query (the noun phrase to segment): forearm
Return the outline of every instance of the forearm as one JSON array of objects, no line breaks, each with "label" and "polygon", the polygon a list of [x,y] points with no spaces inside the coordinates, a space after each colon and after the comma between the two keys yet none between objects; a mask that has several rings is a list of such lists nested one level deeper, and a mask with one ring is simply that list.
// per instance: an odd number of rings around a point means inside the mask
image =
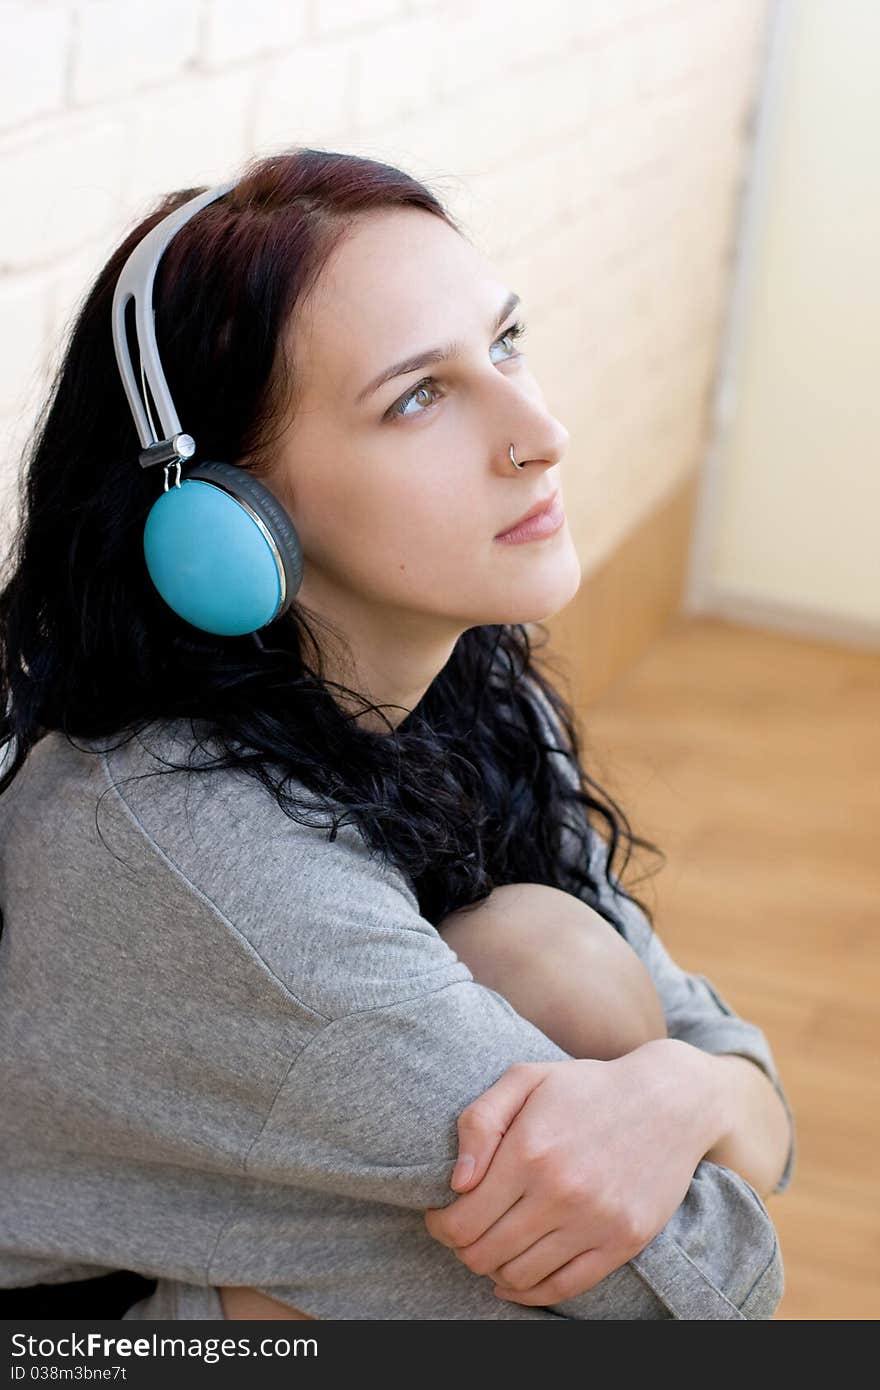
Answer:
[{"label": "forearm", "polygon": [[774,1189],[782,1174],[791,1142],[790,1124],[783,1103],[769,1078],[751,1059],[737,1054],[712,1054],[693,1047],[698,1056],[698,1071],[702,1072],[706,1095],[722,1102],[717,1112],[722,1118],[718,1138],[706,1152],[704,1158],[732,1169],[744,1177],[763,1199]]},{"label": "forearm", "polygon": [[791,1137],[785,1109],[770,1081],[753,1061],[735,1054],[711,1054],[679,1039],[668,1039],[662,1003],[642,961],[604,920],[577,899],[541,885],[510,885],[495,890],[488,899],[467,911],[449,914],[438,928],[480,982],[496,990],[573,1057],[607,1060],[625,1055],[653,1039],[687,1050],[670,1064],[670,1083],[678,1087],[685,1106],[681,1122],[694,1124],[709,1146],[702,1156],[737,1171],[762,1197],[773,1189],[782,1173]]}]

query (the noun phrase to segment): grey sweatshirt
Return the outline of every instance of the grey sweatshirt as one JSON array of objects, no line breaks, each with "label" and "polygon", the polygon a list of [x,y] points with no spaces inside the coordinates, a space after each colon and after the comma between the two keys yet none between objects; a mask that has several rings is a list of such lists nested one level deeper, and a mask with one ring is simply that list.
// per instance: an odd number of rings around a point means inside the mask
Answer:
[{"label": "grey sweatshirt", "polygon": [[[356,827],[342,827],[336,840],[287,818],[263,786],[238,770],[132,778],[186,757],[190,725],[169,722],[104,755],[80,751],[55,731],[42,738],[0,803],[0,1128],[0,1288],[77,1280],[124,1268],[158,1280],[156,1292],[130,1309],[125,1318],[223,1318],[216,1286],[246,1285],[321,1319],[770,1319],[783,1293],[783,1273],[777,1237],[765,1205],[747,1181],[726,1166],[700,1161],[682,1205],[648,1246],[592,1289],[549,1307],[528,1307],[496,1299],[491,1278],[474,1274],[424,1227],[424,1209],[452,1202],[458,1114],[516,1062],[564,1061],[569,1055],[472,974],[420,911],[411,882],[395,868],[376,863]],[[709,1052],[744,1054],[769,1076],[792,1117],[766,1037],[727,1004],[706,978],[679,969],[635,903],[617,898],[627,939],[642,958],[663,1001],[669,1033]],[[777,1193],[791,1181],[795,1144],[792,1120],[791,1150]],[[606,850],[594,835],[595,868]]]}]

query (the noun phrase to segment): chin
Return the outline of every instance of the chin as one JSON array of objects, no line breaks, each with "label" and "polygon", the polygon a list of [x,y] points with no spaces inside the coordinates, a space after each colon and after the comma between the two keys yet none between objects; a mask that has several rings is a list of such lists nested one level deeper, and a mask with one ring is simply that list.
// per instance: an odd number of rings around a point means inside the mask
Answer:
[{"label": "chin", "polygon": [[579,590],[581,577],[580,565],[575,568],[566,567],[565,582],[546,582],[532,586],[525,582],[519,587],[519,592],[510,592],[497,604],[492,606],[491,613],[484,614],[478,621],[483,624],[525,624],[542,622],[555,616],[569,604]]},{"label": "chin", "polygon": [[575,550],[571,545],[556,566],[536,566],[531,575],[524,566],[521,581],[515,585],[508,582],[508,598],[505,605],[510,615],[496,621],[515,623],[541,622],[554,616],[567,606],[578,592],[582,577],[582,570]]}]

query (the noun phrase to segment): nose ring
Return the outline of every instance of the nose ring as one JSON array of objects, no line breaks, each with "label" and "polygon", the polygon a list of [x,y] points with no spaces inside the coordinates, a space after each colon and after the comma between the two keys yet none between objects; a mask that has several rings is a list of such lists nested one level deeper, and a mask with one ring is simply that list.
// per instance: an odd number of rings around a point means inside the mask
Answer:
[{"label": "nose ring", "polygon": [[514,454],[514,446],[512,442],[509,450],[509,454],[511,462],[517,469],[522,469],[525,465],[516,461]]}]

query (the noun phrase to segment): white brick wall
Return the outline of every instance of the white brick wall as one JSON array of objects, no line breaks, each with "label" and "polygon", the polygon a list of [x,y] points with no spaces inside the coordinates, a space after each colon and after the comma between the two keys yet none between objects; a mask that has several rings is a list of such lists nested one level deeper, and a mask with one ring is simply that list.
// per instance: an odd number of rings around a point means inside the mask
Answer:
[{"label": "white brick wall", "polygon": [[200,57],[203,67],[209,68],[230,64],[247,64],[256,57],[269,56],[276,51],[288,48],[302,41],[307,33],[307,6],[304,0],[223,0],[215,0],[211,5],[204,7]]},{"label": "white brick wall", "polygon": [[221,180],[251,155],[309,142],[397,162],[428,181],[524,300],[528,352],[548,400],[571,433],[565,478],[568,511],[586,570],[599,560],[699,459],[748,147],[747,119],[755,94],[770,0],[388,0],[1,0],[0,13],[0,162],[5,209],[0,224],[0,492],[7,532],[21,451],[76,306],[118,239],[162,191]]},{"label": "white brick wall", "polygon": [[69,56],[72,51],[74,15],[67,7],[37,5],[28,0],[11,3],[7,0],[0,17],[2,28],[0,47],[0,130],[5,130],[17,124],[59,109],[65,104],[66,78]]},{"label": "white brick wall", "polygon": [[124,0],[83,0],[73,8],[75,21],[71,55],[70,98],[74,107],[93,107],[142,88],[162,86],[185,75],[195,63],[199,46],[200,0],[151,0],[147,3]]}]

